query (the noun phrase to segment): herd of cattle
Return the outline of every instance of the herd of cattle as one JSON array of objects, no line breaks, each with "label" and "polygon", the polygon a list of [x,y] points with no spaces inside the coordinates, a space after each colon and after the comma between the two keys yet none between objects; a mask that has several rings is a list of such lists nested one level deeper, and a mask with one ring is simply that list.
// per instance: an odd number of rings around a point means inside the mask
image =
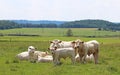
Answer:
[{"label": "herd of cattle", "polygon": [[88,61],[92,61],[93,59],[96,65],[98,62],[99,46],[99,42],[95,41],[97,40],[93,40],[86,42],[82,41],[79,39],[78,39],[74,41],[63,41],[55,39],[55,40],[50,41],[50,47],[48,49],[50,50],[50,54],[49,52],[37,51],[36,51],[35,47],[31,46],[28,47],[28,51],[17,54],[17,56],[16,57],[21,60],[28,60],[32,62],[53,62],[55,66],[56,65],[57,65],[61,64],[60,60],[61,58],[66,59],[68,57],[70,58],[72,63],[75,64],[75,62],[79,62],[86,63]]}]

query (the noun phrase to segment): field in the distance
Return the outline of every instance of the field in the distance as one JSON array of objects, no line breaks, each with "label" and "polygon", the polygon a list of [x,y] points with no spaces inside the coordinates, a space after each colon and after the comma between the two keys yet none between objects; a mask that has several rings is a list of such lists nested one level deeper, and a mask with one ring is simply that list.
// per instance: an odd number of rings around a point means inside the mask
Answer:
[{"label": "field in the distance", "polygon": [[[23,34],[27,35],[31,35],[46,36],[63,36],[61,37],[66,36],[66,33],[69,28],[20,28],[18,29],[14,29],[4,30],[0,30],[0,34],[6,35],[11,34],[18,34],[19,36],[19,34],[23,35]],[[82,37],[120,37],[120,31],[112,32],[114,31],[105,31],[101,30],[103,31],[98,31],[97,28],[71,28],[72,32],[73,32],[73,36]]]},{"label": "field in the distance", "polygon": [[[2,36],[4,37],[0,37],[0,75],[119,75],[120,73],[120,38],[87,38],[69,37],[26,37],[20,36],[22,37],[14,36]],[[67,41],[79,39],[86,41],[92,40],[95,39],[100,42],[100,49],[99,60],[99,64],[96,65],[92,62],[84,64],[77,63],[74,65],[71,64],[70,59],[62,60],[63,64],[60,66],[53,66],[53,63],[31,63],[27,61],[21,61],[23,62],[18,61],[13,57],[17,56],[15,55],[21,52],[26,51],[28,46],[32,45],[36,47],[37,49],[42,51],[46,51],[49,46],[49,41],[54,39],[67,40]]]}]

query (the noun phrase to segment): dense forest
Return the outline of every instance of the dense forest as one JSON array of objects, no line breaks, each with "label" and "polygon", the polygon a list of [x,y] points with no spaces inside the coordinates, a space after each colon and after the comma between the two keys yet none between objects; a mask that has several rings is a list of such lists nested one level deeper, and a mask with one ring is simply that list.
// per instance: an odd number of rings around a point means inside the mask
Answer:
[{"label": "dense forest", "polygon": [[67,22],[63,21],[65,22],[60,21],[62,22],[56,21],[58,22],[54,21],[50,22],[50,20],[48,24],[48,20],[46,24],[44,20],[44,23],[40,23],[38,20],[37,23],[33,23],[32,21],[28,22],[25,23],[24,21],[24,23],[18,20],[19,21],[5,20],[0,20],[0,28],[1,30],[6,29],[21,28],[98,28],[100,30],[114,30],[112,31],[120,30],[120,23],[113,23],[108,21],[102,20],[87,20],[73,21]]}]

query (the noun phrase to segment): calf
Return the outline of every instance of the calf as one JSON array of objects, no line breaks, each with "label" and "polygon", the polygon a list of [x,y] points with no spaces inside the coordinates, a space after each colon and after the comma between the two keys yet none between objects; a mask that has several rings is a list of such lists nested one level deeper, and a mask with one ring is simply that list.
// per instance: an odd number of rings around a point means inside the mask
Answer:
[{"label": "calf", "polygon": [[52,49],[51,51],[53,58],[53,63],[56,65],[60,64],[60,59],[63,58],[64,58],[64,59],[68,57],[71,58],[71,61],[74,65],[75,61],[75,53],[74,48],[70,47],[72,48],[64,48]]}]

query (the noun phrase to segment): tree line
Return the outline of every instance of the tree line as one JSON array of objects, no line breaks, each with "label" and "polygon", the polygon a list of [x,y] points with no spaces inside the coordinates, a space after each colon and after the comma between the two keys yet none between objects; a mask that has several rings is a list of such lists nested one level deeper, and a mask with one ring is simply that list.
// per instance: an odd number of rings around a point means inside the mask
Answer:
[{"label": "tree line", "polygon": [[29,24],[31,23],[22,24],[16,23],[12,21],[6,20],[0,20],[0,29],[2,30],[7,29],[20,28],[57,28],[57,25],[55,24]]},{"label": "tree line", "polygon": [[39,24],[25,23],[27,24],[18,23],[8,20],[0,20],[0,29],[2,30],[6,29],[21,28],[98,28],[100,30],[114,30],[112,31],[120,30],[120,23],[113,23],[108,21],[100,20],[84,20],[76,21],[66,22],[60,25],[54,24],[55,23],[45,24]]}]

